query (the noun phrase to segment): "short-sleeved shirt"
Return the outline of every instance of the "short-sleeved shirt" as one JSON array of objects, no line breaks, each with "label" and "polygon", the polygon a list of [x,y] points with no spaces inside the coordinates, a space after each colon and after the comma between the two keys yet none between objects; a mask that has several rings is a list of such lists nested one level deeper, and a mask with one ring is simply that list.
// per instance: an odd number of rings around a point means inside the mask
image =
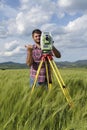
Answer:
[{"label": "short-sleeved shirt", "polygon": [[[42,51],[40,47],[39,49],[36,45],[33,45],[32,55],[33,59],[33,64],[31,65],[30,72],[30,76],[34,79],[36,75],[38,69],[39,63],[40,65],[42,55]],[[38,76],[38,82],[45,82],[46,80],[46,74],[45,63],[43,62],[40,72]]]}]

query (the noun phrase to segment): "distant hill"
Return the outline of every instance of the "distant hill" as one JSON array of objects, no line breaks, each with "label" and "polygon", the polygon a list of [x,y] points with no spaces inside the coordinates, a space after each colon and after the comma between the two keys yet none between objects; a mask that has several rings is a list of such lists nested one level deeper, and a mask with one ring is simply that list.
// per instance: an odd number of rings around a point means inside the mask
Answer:
[{"label": "distant hill", "polygon": [[28,68],[28,66],[26,64],[22,63],[9,62],[2,62],[4,63],[0,63],[0,69],[4,70],[5,69],[17,69]]},{"label": "distant hill", "polygon": [[[75,62],[70,62],[66,61],[62,62],[56,62],[56,63],[59,67],[64,68],[65,67],[66,68],[79,67],[83,67],[87,68],[87,60],[79,60]],[[0,63],[0,69],[4,70],[5,69],[25,69],[29,68],[25,63],[21,63],[9,62],[3,62],[5,63]]]},{"label": "distant hill", "polygon": [[58,65],[61,67],[86,67],[87,69],[87,60],[77,60],[79,61],[71,62],[66,61],[62,62],[57,62],[57,66]]}]

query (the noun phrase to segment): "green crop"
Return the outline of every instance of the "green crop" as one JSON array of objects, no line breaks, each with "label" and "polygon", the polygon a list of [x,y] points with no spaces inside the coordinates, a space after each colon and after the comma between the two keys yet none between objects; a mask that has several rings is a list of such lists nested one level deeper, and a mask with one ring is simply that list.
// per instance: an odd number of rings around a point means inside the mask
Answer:
[{"label": "green crop", "polygon": [[56,81],[55,77],[53,77],[53,86],[51,90],[50,91],[46,89],[41,87],[37,88],[35,88],[33,93],[31,95],[31,90],[29,84],[29,71],[28,69],[10,70],[0,70],[0,130],[87,130],[87,69],[77,68],[78,69],[75,68],[71,69],[61,69],[60,71],[62,76],[71,96],[74,103],[74,107],[70,108],[59,86]]}]

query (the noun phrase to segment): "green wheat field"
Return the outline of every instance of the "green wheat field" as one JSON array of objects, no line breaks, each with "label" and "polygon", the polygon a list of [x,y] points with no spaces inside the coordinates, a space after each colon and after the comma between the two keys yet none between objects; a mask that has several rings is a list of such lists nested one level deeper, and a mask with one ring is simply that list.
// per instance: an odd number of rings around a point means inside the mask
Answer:
[{"label": "green wheat field", "polygon": [[63,93],[58,83],[57,82],[55,77],[53,77],[53,85],[51,90],[48,90],[44,88],[40,87],[34,89],[33,93],[31,93],[31,89],[29,85],[29,70],[27,69],[22,69],[16,70],[18,69],[10,70],[0,70],[0,130],[87,130],[87,69],[83,68],[73,68],[69,69],[65,68],[59,70],[64,81],[68,89],[73,101],[74,105],[73,109],[69,106]]}]

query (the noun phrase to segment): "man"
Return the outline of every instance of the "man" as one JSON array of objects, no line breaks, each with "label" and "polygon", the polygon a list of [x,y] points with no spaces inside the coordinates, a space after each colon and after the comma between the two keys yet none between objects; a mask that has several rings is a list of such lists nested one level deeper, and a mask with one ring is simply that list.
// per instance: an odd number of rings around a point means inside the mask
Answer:
[{"label": "man", "polygon": [[[42,51],[40,45],[40,41],[41,33],[42,33],[39,29],[35,29],[34,31],[33,29],[32,36],[32,37],[35,43],[34,45],[29,45],[25,46],[27,49],[27,56],[26,63],[29,67],[30,65],[30,86],[32,86],[36,75],[36,73],[38,69],[39,64],[41,60],[42,54],[43,56]],[[39,74],[38,76],[38,80],[36,86],[46,86],[47,84],[46,74],[45,63],[43,63]],[[62,57],[61,56],[60,52],[53,46],[52,52],[53,54],[54,55],[58,58]]]}]

